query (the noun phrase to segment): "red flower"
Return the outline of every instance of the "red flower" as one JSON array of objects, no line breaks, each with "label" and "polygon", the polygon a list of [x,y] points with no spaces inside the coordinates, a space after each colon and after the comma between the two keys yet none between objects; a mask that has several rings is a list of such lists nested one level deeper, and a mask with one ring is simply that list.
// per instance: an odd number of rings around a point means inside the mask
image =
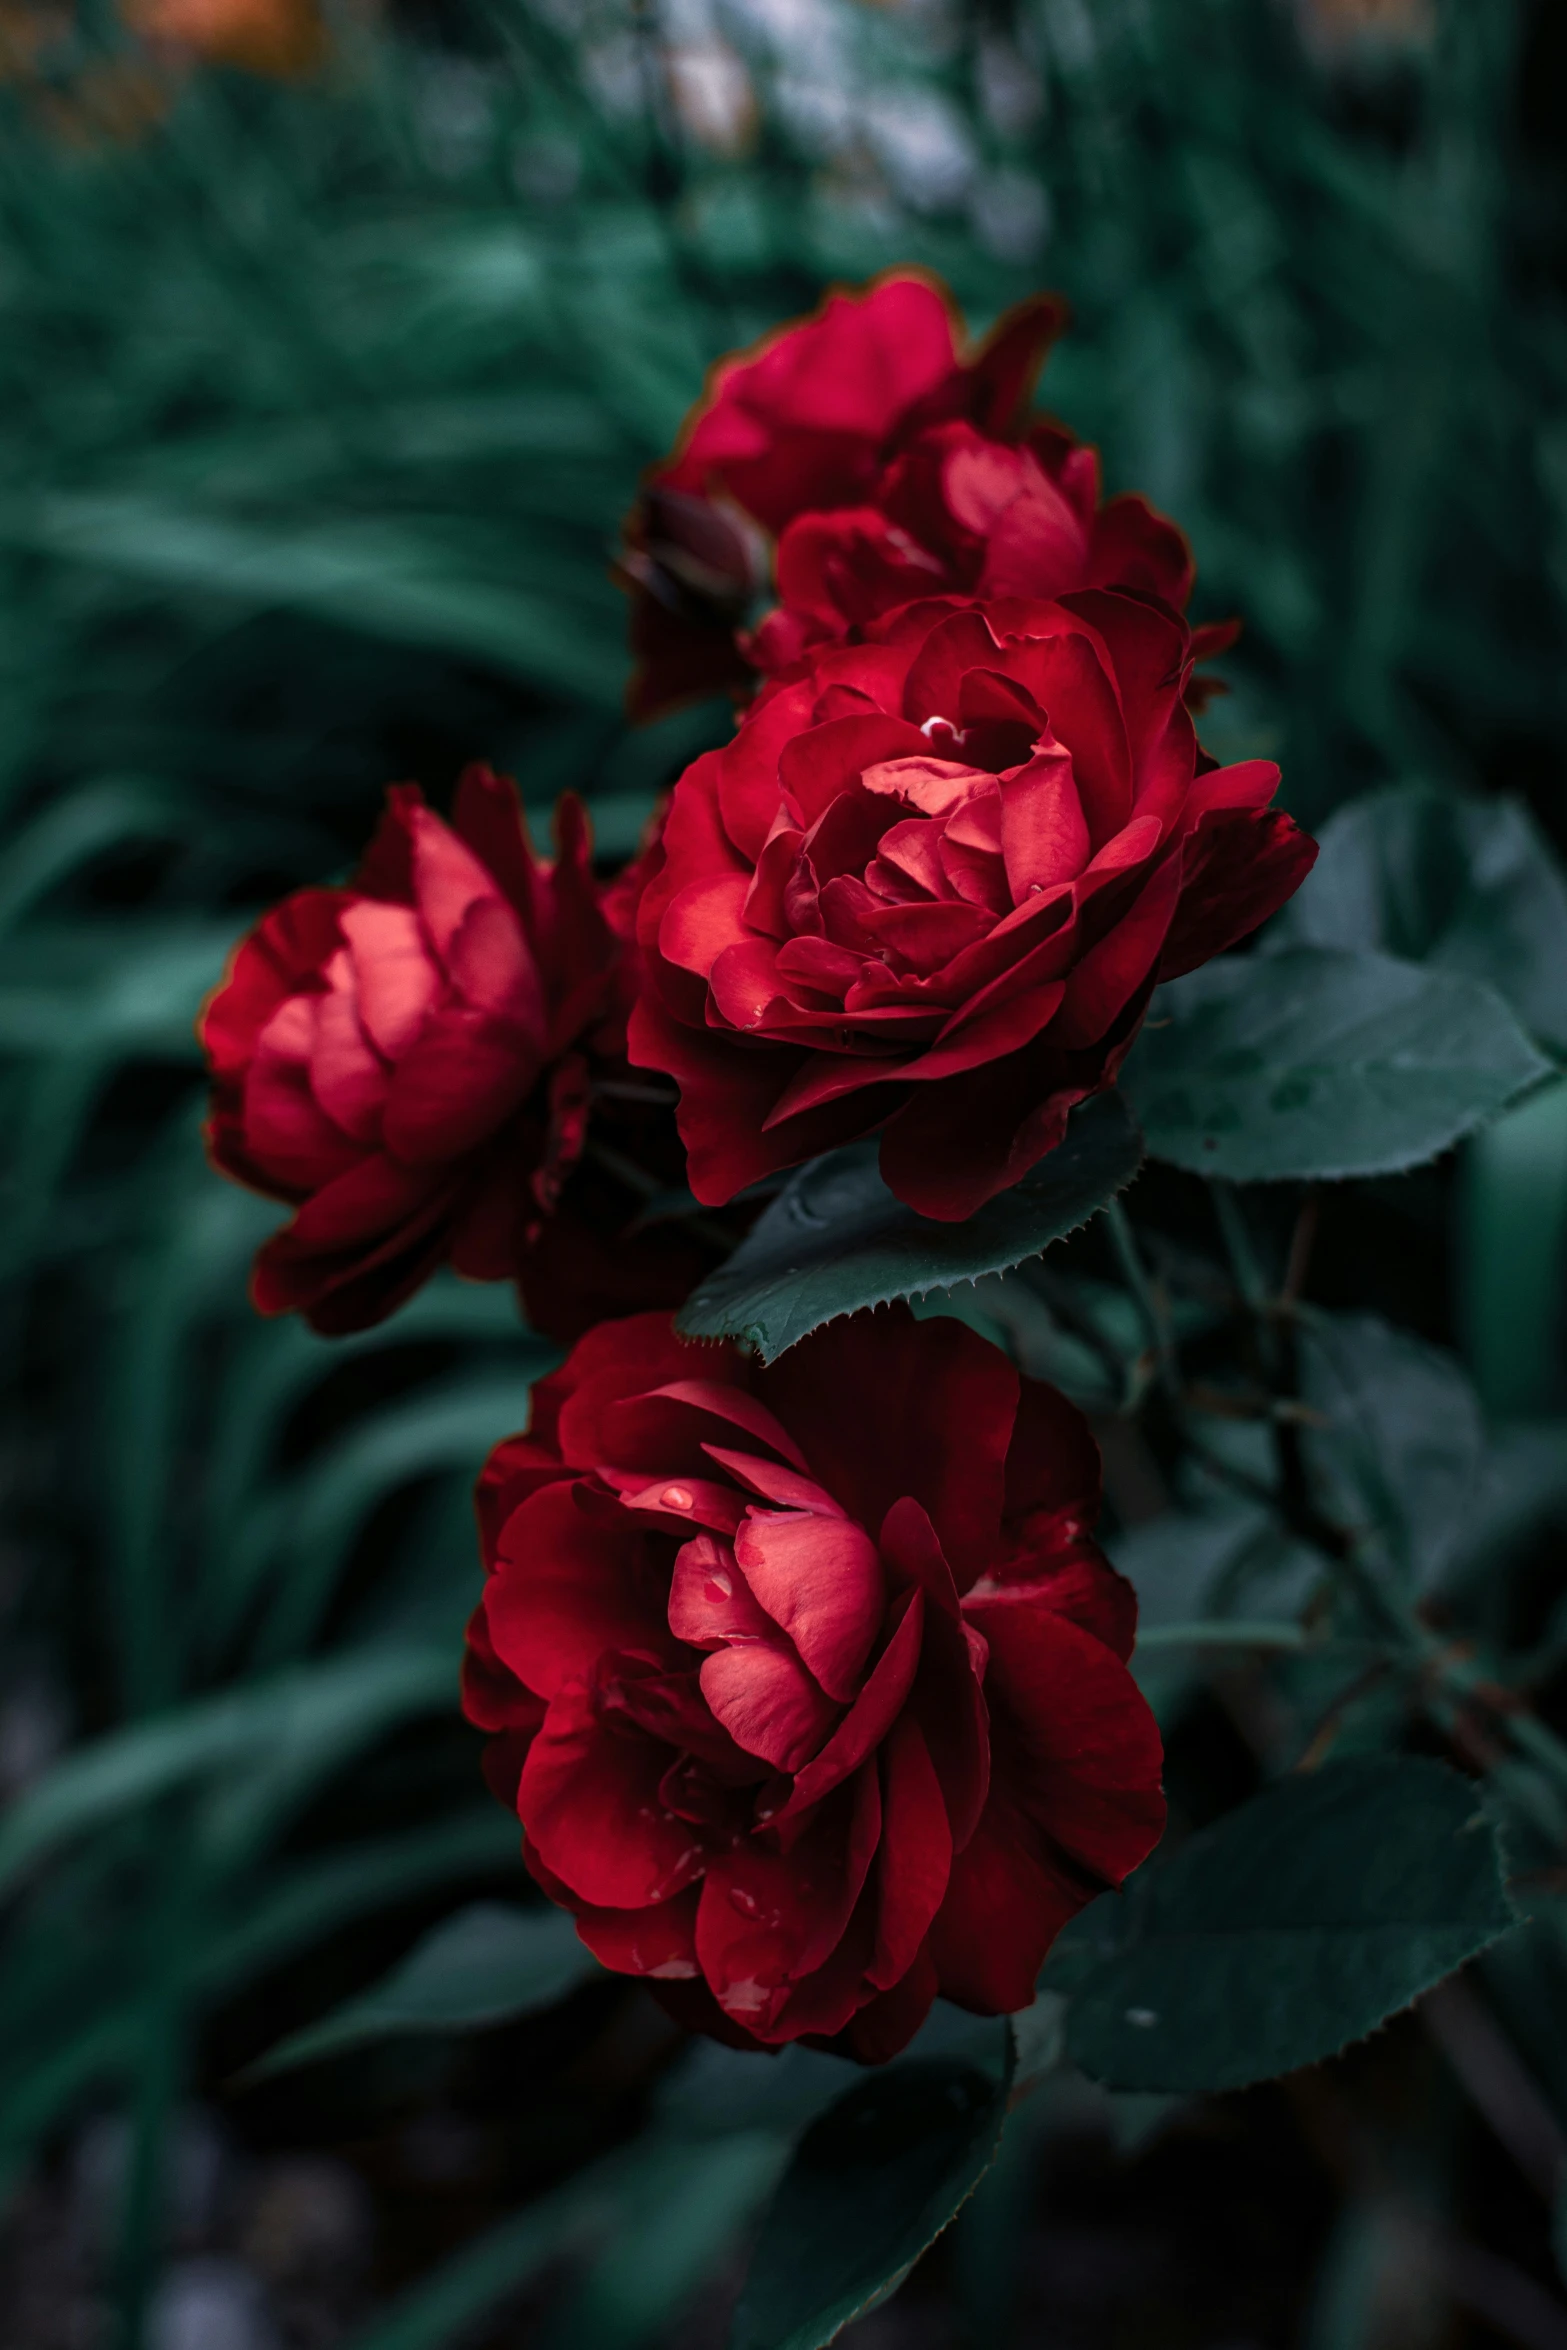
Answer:
[{"label": "red flower", "polygon": [[1061,1139],[1069,1108],[1111,1082],[1141,1023],[1155,981],[1189,970],[1250,932],[1294,891],[1314,860],[1316,845],[1269,805],[1279,772],[1263,760],[1218,769],[1200,753],[1182,694],[1191,666],[1191,634],[1171,610],[1131,594],[1092,590],[1057,601],[914,605],[766,692],[728,745],[696,761],[678,784],[638,917],[647,976],[629,1028],[632,1060],[677,1077],[694,1193],[717,1203],[764,1175],[881,1127],[883,1177],[901,1199],[928,1216],[956,1221],[1017,1180]]},{"label": "red flower", "polygon": [[560,1202],[582,1152],[596,1081],[623,1066],[628,950],[611,915],[630,921],[630,893],[600,893],[591,873],[587,823],[574,799],[560,802],[555,864],[534,857],[514,786],[477,766],[462,777],[450,827],[426,806],[416,786],[395,787],[372,846],[348,889],[304,889],[281,903],[239,947],[200,1021],[214,1082],[208,1147],[222,1172],[297,1209],[256,1258],[252,1296],[266,1314],[299,1308],[322,1333],[356,1330],[383,1319],[444,1260],[475,1279],[519,1278],[535,1325],[572,1336],[612,1299],[675,1303],[706,1262],[649,1265]]},{"label": "red flower", "polygon": [[536,1392],[531,1431],[498,1447],[479,1482],[479,1511],[490,1580],[470,1630],[465,1709],[493,1738],[487,1774],[523,1820],[527,1865],[606,1966],[647,1978],[679,2020],[745,2045],[828,2039],[871,2062],[904,2046],[938,1992],[981,2014],[1021,2009],[1055,1933],[1084,1903],[1140,1863],[1163,1829],[1158,1730],[1128,1671],[1136,1601],[1088,1535],[1098,1505],[1099,1458],[1082,1416],[1054,1390],[1019,1377],[1002,1354],[955,1320],[918,1321],[903,1307],[831,1326],[763,1370],[733,1347],[692,1349],[654,1314],[599,1327]]},{"label": "red flower", "polygon": [[[945,292],[925,279],[896,273],[857,293],[832,293],[817,312],[719,364],[671,462],[652,473],[622,563],[633,589],[634,714],[647,717],[685,696],[751,684],[755,667],[775,673],[812,644],[838,639],[908,600],[951,589],[1051,597],[1090,584],[1134,585],[1184,608],[1193,574],[1185,538],[1136,496],[1099,504],[1098,456],[1053,425],[1024,426],[1033,379],[1066,314],[1054,297],[1037,297],[1009,314],[972,358],[962,356],[962,327]],[[748,638],[744,624],[769,584],[768,537],[776,539],[779,610]]]}]

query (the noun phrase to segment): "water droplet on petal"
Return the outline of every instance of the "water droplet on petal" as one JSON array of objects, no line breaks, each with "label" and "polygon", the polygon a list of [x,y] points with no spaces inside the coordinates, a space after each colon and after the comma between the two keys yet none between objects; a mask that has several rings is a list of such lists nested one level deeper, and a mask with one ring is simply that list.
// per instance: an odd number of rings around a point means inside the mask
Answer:
[{"label": "water droplet on petal", "polygon": [[660,1496],[660,1506],[672,1510],[687,1511],[693,1508],[695,1497],[689,1489],[681,1485],[671,1484],[664,1489]]}]

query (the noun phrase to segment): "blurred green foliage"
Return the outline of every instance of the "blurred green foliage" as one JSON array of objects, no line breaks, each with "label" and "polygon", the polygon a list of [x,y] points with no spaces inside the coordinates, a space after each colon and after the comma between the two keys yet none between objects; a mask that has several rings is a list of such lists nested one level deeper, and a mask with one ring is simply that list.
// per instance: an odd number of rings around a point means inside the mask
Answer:
[{"label": "blurred green foliage", "polygon": [[[548,1358],[501,1295],[437,1282],[384,1329],[333,1346],[248,1312],[244,1268],[272,1212],[215,1182],[202,1160],[193,1013],[251,909],[352,859],[388,779],[415,773],[439,795],[472,755],[514,770],[540,810],[568,783],[591,797],[606,857],[626,854],[656,793],[725,722],[708,708],[635,736],[621,722],[625,611],[609,570],[619,518],[719,353],[812,302],[825,282],[915,260],[945,271],[976,327],[1041,281],[1066,290],[1076,313],[1041,397],[1192,534],[1202,613],[1247,623],[1204,734],[1220,754],[1279,756],[1289,803],[1308,823],[1385,784],[1510,791],[1562,844],[1567,485],[1563,68],[1546,7],[1442,5],[1428,40],[1312,45],[1288,8],[1247,0],[1022,0],[880,13],[847,0],[704,11],[505,5],[375,30],[345,17],[321,73],[293,87],[146,58],[88,16],[0,97],[0,1062],[6,1535],[0,1759],[14,1803],[0,1833],[0,2181],[14,2185],[83,2113],[107,2103],[131,2118],[112,2273],[122,2341],[136,2343],[159,2259],[162,2167],[176,2108],[376,1976],[454,1904],[519,1893],[514,1828],[486,1797],[453,1701],[460,1629],[477,1581],[467,1488]],[[715,2154],[687,2114],[617,2157],[625,2110],[552,2152],[531,2185],[600,2159],[459,2255],[366,2339],[380,2350],[441,2343],[572,2245],[594,2248],[562,2339],[603,2345],[656,2338],[745,2226],[823,2090],[787,2067]],[[1457,1287],[1487,1398],[1535,1420],[1559,1402],[1564,1119],[1548,1095],[1475,1153],[1459,1220],[1441,1180],[1350,1194],[1328,1267],[1381,1251],[1383,1287],[1413,1284],[1426,1337],[1451,1336],[1444,1252],[1463,1236]],[[1090,1266],[1052,1320],[1011,1291],[997,1321],[1116,1400],[1143,1398],[1138,1301],[1113,1263]],[[61,131],[89,77],[134,68],[155,77],[155,116],[130,136]],[[1560,1615],[1471,1575],[1472,1621],[1553,1666]],[[714,129],[670,63],[717,42],[744,77],[745,105]],[[1555,1434],[1509,1455],[1514,1526],[1552,1492]],[[1175,1313],[1203,1328],[1201,1282]]]}]

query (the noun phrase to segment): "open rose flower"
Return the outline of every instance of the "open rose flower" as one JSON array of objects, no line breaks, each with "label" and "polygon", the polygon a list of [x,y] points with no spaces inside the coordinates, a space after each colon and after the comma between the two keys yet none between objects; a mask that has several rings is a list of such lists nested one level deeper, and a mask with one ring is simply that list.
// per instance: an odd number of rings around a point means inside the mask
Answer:
[{"label": "open rose flower", "polygon": [[[1183,609],[1193,580],[1184,536],[1135,495],[1101,504],[1097,454],[1054,425],[1028,423],[1027,404],[1040,364],[1065,315],[1055,298],[1038,296],[1010,313],[971,357],[949,298],[927,279],[897,272],[856,293],[831,293],[817,312],[719,364],[672,460],[653,471],[629,528],[622,568],[633,590],[634,714],[648,717],[683,697],[753,684],[757,668],[776,673],[813,644],[846,638],[895,606],[950,589],[1050,597],[1090,584],[1132,585]],[[777,611],[752,635],[746,624],[773,584],[770,542],[776,541]],[[1218,631],[1199,650],[1217,650],[1230,632]]]},{"label": "open rose flower", "polygon": [[1264,760],[1218,768],[1201,753],[1182,697],[1192,660],[1190,632],[1170,609],[1130,594],[1093,589],[1058,601],[915,605],[766,691],[728,745],[699,759],[678,783],[638,916],[647,976],[629,1028],[632,1061],[678,1078],[693,1191],[719,1203],[762,1176],[880,1128],[882,1175],[900,1199],[933,1218],[961,1220],[1060,1142],[1071,1106],[1114,1080],[1158,980],[1189,970],[1249,933],[1291,895],[1313,863],[1316,845],[1270,803],[1279,771]]},{"label": "open rose flower", "polygon": [[478,1490],[489,1581],[470,1630],[465,1709],[492,1737],[487,1775],[522,1818],[527,1865],[607,1967],[646,1978],[679,2020],[744,2045],[827,2039],[871,2062],[905,2045],[938,1992],[981,2014],[1023,2008],[1059,1927],[1143,1860],[1163,1828],[1158,1729],[1128,1670],[1135,1598],[1092,1542],[1100,1463],[1082,1415],[964,1326],[895,1309],[829,1326],[763,1369],[732,1347],[694,1349],[655,1314],[601,1326],[536,1390],[532,1428],[494,1453]]},{"label": "open rose flower", "polygon": [[[238,949],[200,1024],[214,1083],[208,1147],[224,1174],[295,1206],[294,1218],[258,1252],[253,1299],[266,1314],[298,1309],[323,1333],[353,1331],[383,1319],[443,1261],[474,1278],[518,1280],[534,1324],[564,1337],[628,1303],[677,1303],[708,1260],[669,1232],[639,1243],[619,1237],[638,1203],[598,1201],[589,1176],[574,1182],[598,1088],[631,1077],[623,1062],[632,891],[601,892],[592,875],[586,821],[574,799],[560,802],[554,863],[535,857],[514,786],[479,766],[462,777],[450,826],[428,808],[416,786],[394,787],[378,833],[350,887],[302,889],[268,914]],[[634,1082],[611,1112],[645,1118]]]}]

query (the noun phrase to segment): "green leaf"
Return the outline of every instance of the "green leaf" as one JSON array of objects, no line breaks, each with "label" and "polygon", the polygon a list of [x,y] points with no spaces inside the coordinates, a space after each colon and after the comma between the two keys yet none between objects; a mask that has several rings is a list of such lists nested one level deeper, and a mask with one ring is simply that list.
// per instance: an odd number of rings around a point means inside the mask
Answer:
[{"label": "green leaf", "polygon": [[1317,1418],[1304,1432],[1304,1446],[1327,1494],[1330,1513],[1358,1533],[1375,1533],[1402,1582],[1426,1590],[1439,1581],[1464,1532],[1485,1459],[1485,1435],[1475,1391],[1454,1356],[1371,1315],[1312,1314],[1301,1331],[1301,1397]]},{"label": "green leaf", "polygon": [[1337,811],[1321,832],[1319,860],[1303,887],[1270,928],[1263,951],[1285,944],[1372,949],[1484,980],[1508,1001],[1528,1029],[1558,1052],[1567,1051],[1567,887],[1546,839],[1523,804],[1512,799],[1472,799],[1427,783],[1388,786]]},{"label": "green leaf", "polygon": [[601,1970],[577,1936],[571,1917],[556,1908],[525,1910],[482,1901],[459,1912],[431,1932],[379,1983],[316,2023],[288,2037],[250,2069],[254,2080],[401,2034],[475,2031],[548,2007]]},{"label": "green leaf", "polygon": [[877,1170],[877,1145],[869,1140],[826,1154],[798,1171],[727,1262],[698,1288],[679,1315],[679,1327],[690,1337],[738,1337],[770,1361],[822,1324],[865,1308],[943,1290],[1013,1267],[1085,1222],[1131,1182],[1141,1162],[1141,1140],[1120,1098],[1112,1094],[1085,1103],[1073,1116],[1063,1143],[1017,1184],[958,1225],[920,1217],[893,1197]]},{"label": "green leaf", "polygon": [[425,1712],[456,1709],[456,1663],[448,1651],[433,1648],[385,1647],[336,1656],[262,1679],[162,1714],[92,1742],[61,1761],[14,1804],[0,1832],[0,1890],[72,1836],[93,1830],[203,1774],[327,1744],[335,1753],[369,1740],[394,1723]]},{"label": "green leaf", "polygon": [[1012,2069],[1010,2042],[1006,2068],[1000,2081],[960,2059],[908,2059],[854,2086],[807,2130],[762,2225],[735,2319],[731,2350],[822,2350],[847,2324],[885,2301],[959,2209],[994,2159],[1003,2125]]},{"label": "green leaf", "polygon": [[1500,996],[1480,981],[1372,954],[1301,946],[1276,955],[1221,958],[1158,991],[1151,1019],[1123,1071],[1122,1085],[1142,1123],[1151,1154],[1201,1174],[1243,1181],[1361,1176],[1397,1172],[1436,1156],[1548,1072]]},{"label": "green leaf", "polygon": [[1187,2093],[1231,2089],[1320,2061],[1362,2037],[1486,1946],[1515,1922],[1503,1888],[1496,1838],[1472,1784],[1443,1764],[1422,1758],[1380,1756],[1339,1762],[1272,1786],[1171,1855],[1138,1871],[1122,1894],[1102,1897],[1060,1939],[1045,1970],[1045,1984],[1069,1994],[1065,2050],[1083,2071],[1113,2088]]}]

